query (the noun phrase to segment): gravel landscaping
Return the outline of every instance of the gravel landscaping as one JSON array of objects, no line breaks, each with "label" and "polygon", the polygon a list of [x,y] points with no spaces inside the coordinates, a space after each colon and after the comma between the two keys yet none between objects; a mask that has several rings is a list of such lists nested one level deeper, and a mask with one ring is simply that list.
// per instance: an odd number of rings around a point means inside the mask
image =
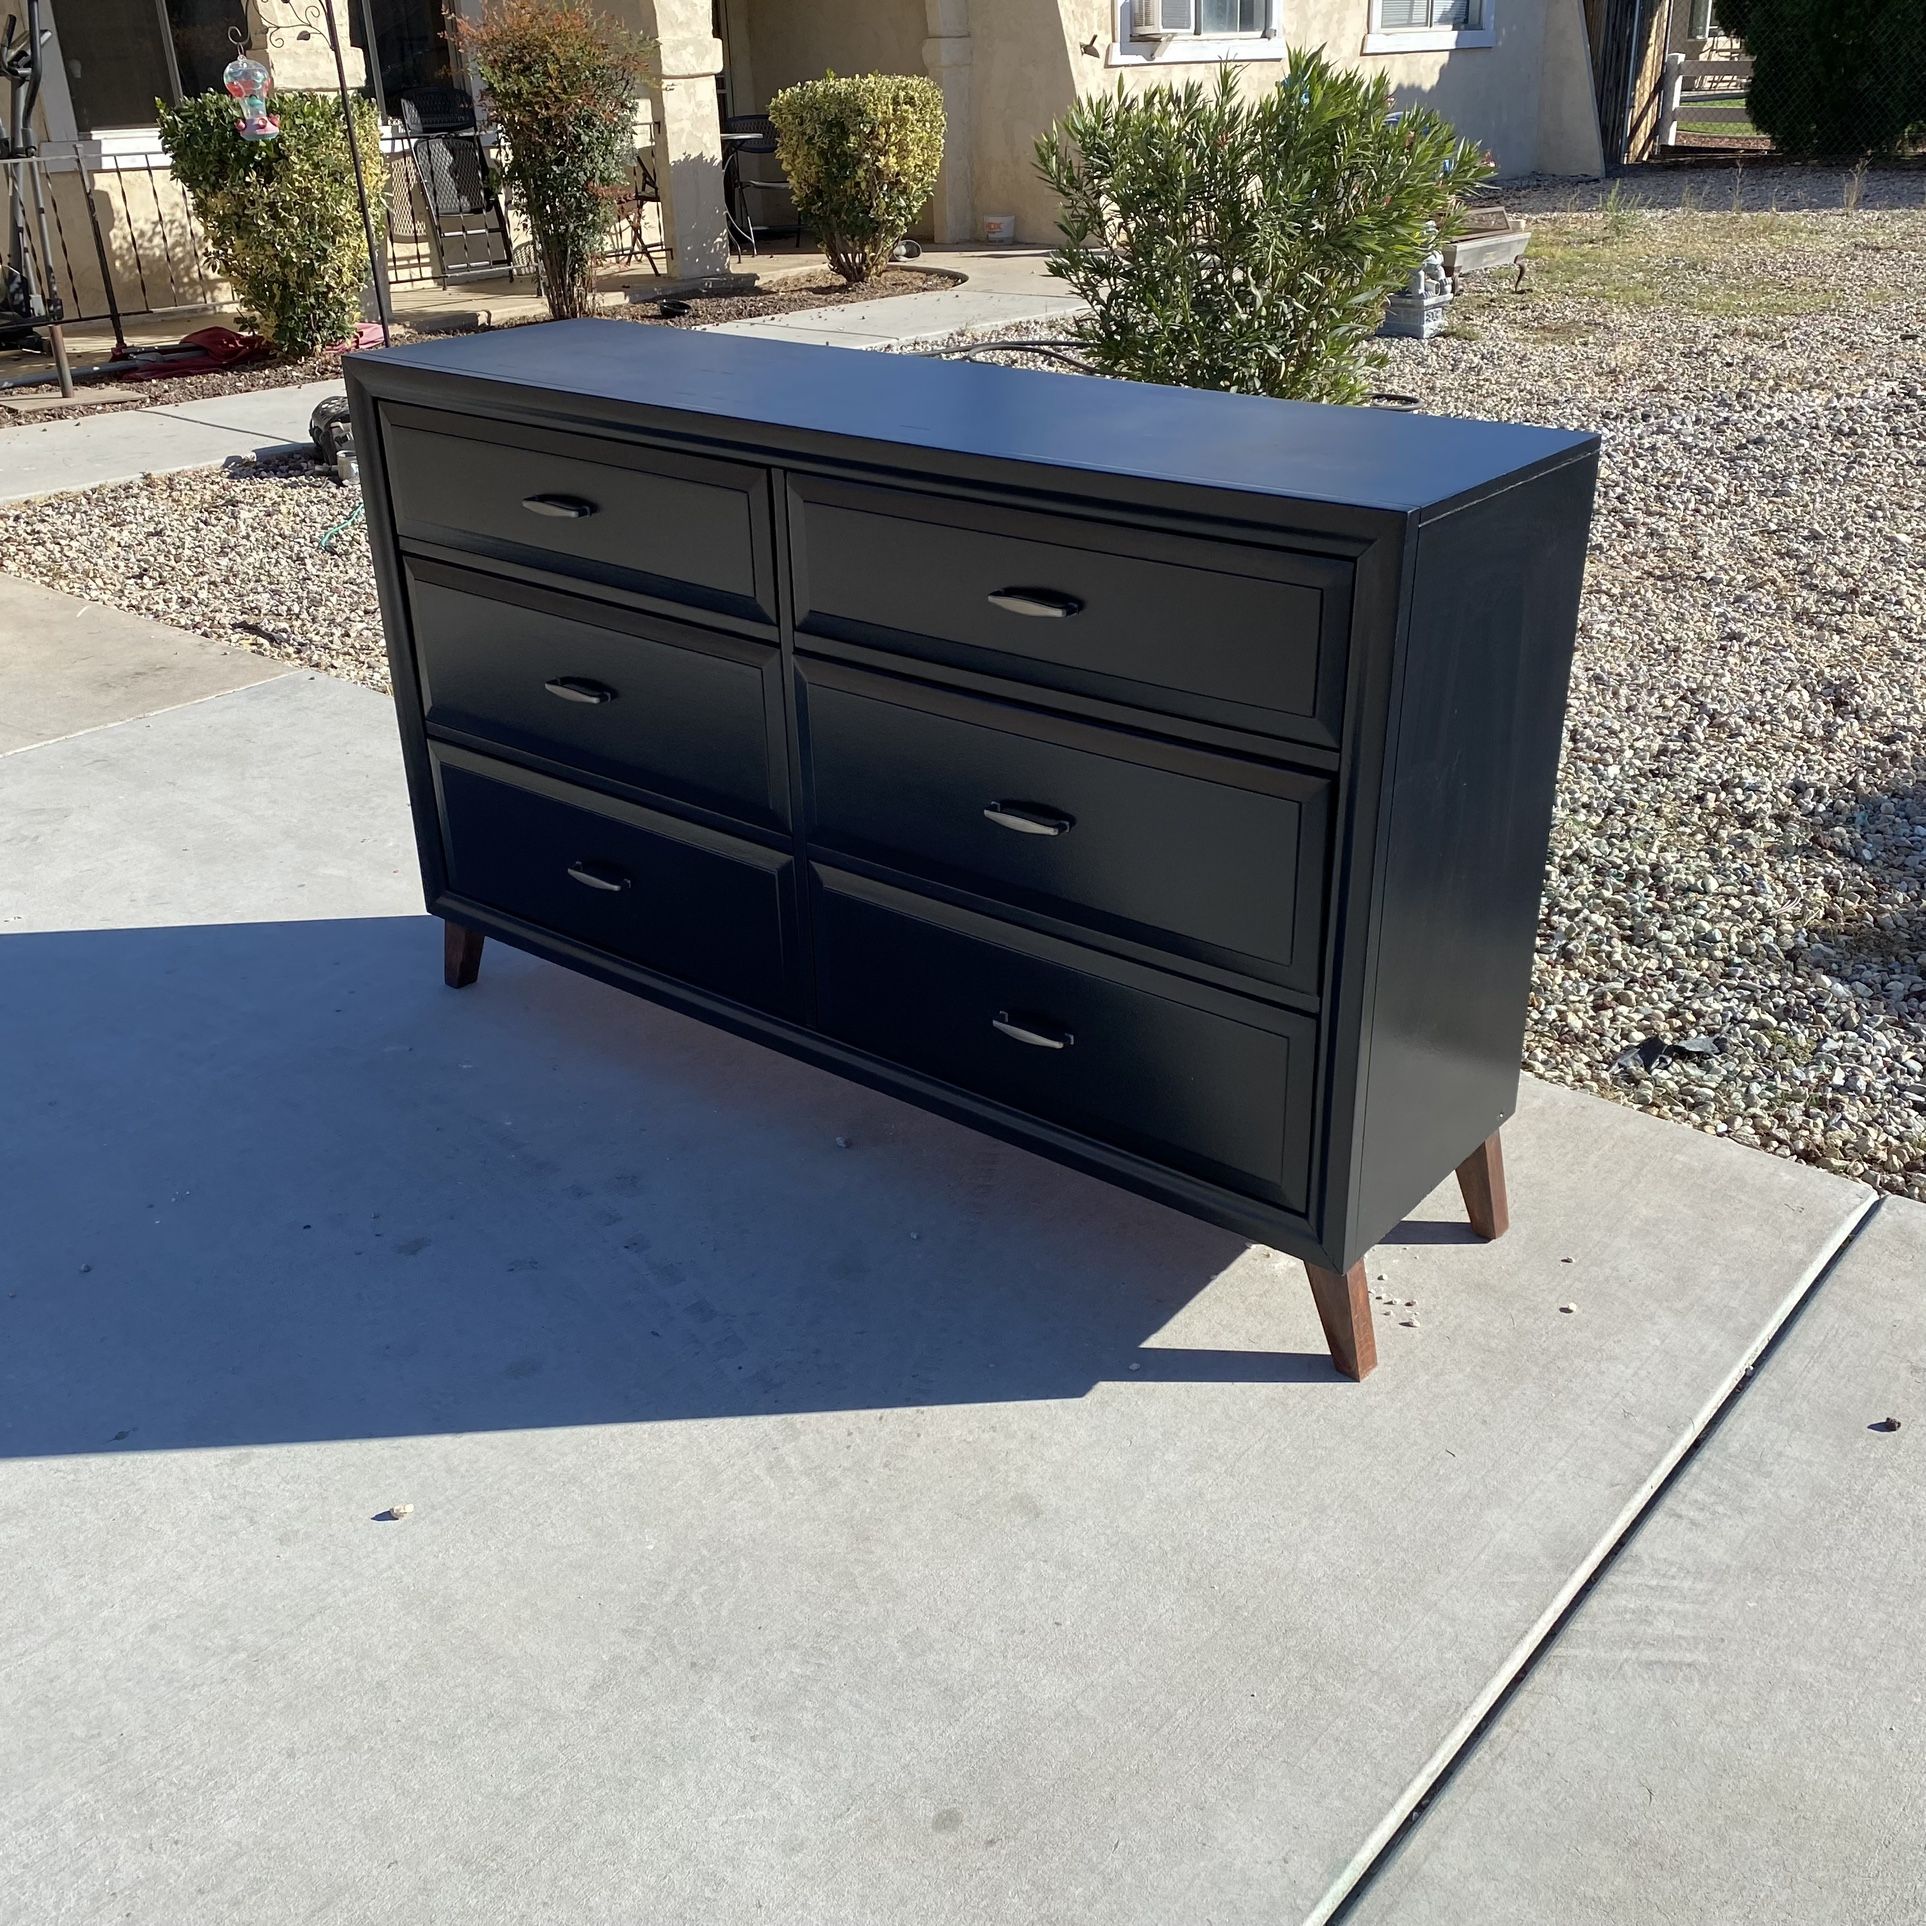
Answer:
[{"label": "gravel landscaping", "polygon": [[1799,217],[1638,214],[1616,243],[1595,216],[1562,232],[1530,299],[1493,292],[1454,304],[1454,339],[1393,347],[1389,380],[1438,411],[1601,428],[1605,447],[1526,1049],[1534,1071],[1926,1199],[1926,452],[1926,328],[1916,292],[1926,214]]},{"label": "gravel landscaping", "polygon": [[[1539,1074],[1926,1200],[1926,380],[1926,320],[1916,276],[1926,246],[1925,175],[1869,176],[1860,212],[1721,213],[1712,188],[1682,209],[1619,203],[1576,215],[1546,211],[1550,188],[1505,194],[1540,230],[1531,283],[1466,293],[1441,340],[1391,344],[1383,383],[1438,411],[1602,429],[1605,451],[1540,943],[1526,1063]],[[0,554],[16,573],[380,687],[385,670],[363,536],[352,529],[325,555],[316,544],[353,498],[310,464],[238,465],[0,509]]]}]

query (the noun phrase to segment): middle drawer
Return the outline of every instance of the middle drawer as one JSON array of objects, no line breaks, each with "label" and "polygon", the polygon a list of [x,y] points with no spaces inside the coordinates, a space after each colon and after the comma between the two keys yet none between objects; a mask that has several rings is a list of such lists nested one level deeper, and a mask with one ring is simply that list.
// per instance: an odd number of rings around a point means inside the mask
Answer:
[{"label": "middle drawer", "polygon": [[425,718],[430,728],[477,737],[769,828],[788,821],[778,650],[772,645],[726,636],[418,559],[404,563]]},{"label": "middle drawer", "polygon": [[821,661],[798,665],[806,728],[810,842],[1307,993],[1318,988],[1323,944],[1332,781],[1325,776],[1248,761]]}]

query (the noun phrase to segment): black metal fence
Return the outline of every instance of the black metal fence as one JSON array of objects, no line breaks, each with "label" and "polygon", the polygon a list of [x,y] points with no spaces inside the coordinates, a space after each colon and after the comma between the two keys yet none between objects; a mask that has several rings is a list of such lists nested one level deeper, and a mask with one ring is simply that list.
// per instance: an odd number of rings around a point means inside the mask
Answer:
[{"label": "black metal fence", "polygon": [[206,308],[222,300],[224,285],[208,263],[204,237],[170,171],[150,160],[48,143],[32,161],[12,161],[9,167],[37,169],[48,215],[48,259],[35,258],[44,283],[57,292],[66,322],[108,319],[112,313],[165,313]]},{"label": "black metal fence", "polygon": [[[39,170],[48,208],[49,260],[36,260],[42,286],[53,285],[70,324],[107,320],[114,316],[186,314],[231,305],[233,295],[209,259],[206,237],[165,159],[148,153],[116,154],[91,143],[47,143],[35,160],[0,164]],[[499,196],[492,159],[476,137],[388,134],[383,135],[385,271],[391,285],[403,289],[535,273],[531,251],[517,240]],[[612,196],[608,238],[599,259],[606,266],[665,265],[659,203]]]},{"label": "black metal fence", "polygon": [[[50,260],[35,260],[43,281],[58,290],[66,322],[81,323],[121,316],[182,314],[229,305],[232,293],[209,259],[206,236],[164,158],[113,153],[88,145],[48,143],[33,162],[4,163],[15,168],[37,167],[48,210]],[[383,153],[385,176],[386,267],[391,281],[400,285],[430,284],[445,278],[445,259],[451,242],[459,262],[484,251],[455,233],[445,242],[435,229],[414,154],[405,143]],[[506,247],[498,232],[496,253],[506,263]]]}]

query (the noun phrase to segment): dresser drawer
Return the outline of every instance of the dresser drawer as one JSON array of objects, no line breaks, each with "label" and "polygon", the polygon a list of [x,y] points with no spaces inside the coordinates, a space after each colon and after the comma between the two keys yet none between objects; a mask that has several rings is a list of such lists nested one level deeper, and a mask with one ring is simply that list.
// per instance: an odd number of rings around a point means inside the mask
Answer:
[{"label": "dresser drawer", "polygon": [[923,655],[1022,680],[1333,746],[1340,723],[1351,576],[1349,562],[1228,540],[1219,541],[817,478],[792,478],[789,489],[795,627],[800,634]]},{"label": "dresser drawer", "polygon": [[566,435],[393,404],[382,412],[382,434],[396,526],[402,539],[456,548],[754,622],[774,624],[773,555],[765,471],[750,465],[680,455],[584,435]]},{"label": "dresser drawer", "polygon": [[793,1010],[783,947],[783,904],[790,859],[709,830],[445,746],[433,751],[451,889],[455,894],[738,1003],[784,1015]]},{"label": "dresser drawer", "polygon": [[1316,1023],[1062,943],[936,906],[858,878],[817,871],[814,906],[820,1024],[827,1033],[874,1055],[1098,1140],[1300,1213],[1306,1207]]},{"label": "dresser drawer", "polygon": [[1321,972],[1332,782],[1324,776],[1274,768],[819,661],[808,664],[803,684],[811,842],[1246,973],[1288,988],[1314,992]]},{"label": "dresser drawer", "polygon": [[420,560],[404,562],[425,719],[431,729],[455,730],[764,826],[779,826],[787,815],[781,743],[780,652],[771,644],[719,635]]}]

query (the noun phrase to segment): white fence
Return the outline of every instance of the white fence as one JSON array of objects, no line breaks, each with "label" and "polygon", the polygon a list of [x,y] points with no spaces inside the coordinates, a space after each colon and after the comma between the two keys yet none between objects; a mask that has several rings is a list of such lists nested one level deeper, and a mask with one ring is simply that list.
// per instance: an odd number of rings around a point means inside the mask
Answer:
[{"label": "white fence", "polygon": [[1753,132],[1746,101],[1754,67],[1750,58],[1694,59],[1675,53],[1666,56],[1663,109],[1658,138],[1661,146],[1678,146],[1682,120],[1688,120],[1696,132],[1745,135]]}]

